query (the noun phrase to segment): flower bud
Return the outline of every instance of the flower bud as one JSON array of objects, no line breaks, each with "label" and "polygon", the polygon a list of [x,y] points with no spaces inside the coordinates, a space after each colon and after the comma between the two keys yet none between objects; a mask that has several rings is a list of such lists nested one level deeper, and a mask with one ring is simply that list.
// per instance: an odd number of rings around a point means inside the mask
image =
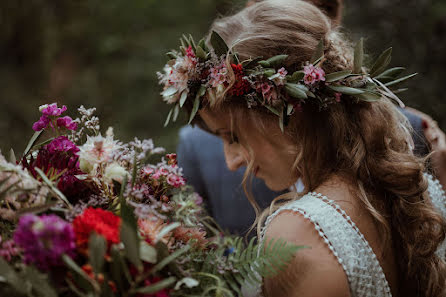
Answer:
[{"label": "flower bud", "polygon": [[105,174],[104,175],[105,179],[110,181],[115,180],[121,183],[123,182],[124,177],[128,175],[128,173],[123,167],[116,163],[111,163],[113,164],[108,165],[105,170]]}]

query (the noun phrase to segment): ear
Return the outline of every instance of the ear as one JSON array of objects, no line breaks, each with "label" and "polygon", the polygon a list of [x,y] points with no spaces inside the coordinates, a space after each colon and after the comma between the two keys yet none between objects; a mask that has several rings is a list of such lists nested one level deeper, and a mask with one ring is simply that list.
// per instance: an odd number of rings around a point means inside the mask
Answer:
[{"label": "ear", "polygon": [[340,24],[342,20],[343,6],[343,4],[344,0],[304,0],[313,4],[326,13],[327,16],[331,19],[334,24]]}]

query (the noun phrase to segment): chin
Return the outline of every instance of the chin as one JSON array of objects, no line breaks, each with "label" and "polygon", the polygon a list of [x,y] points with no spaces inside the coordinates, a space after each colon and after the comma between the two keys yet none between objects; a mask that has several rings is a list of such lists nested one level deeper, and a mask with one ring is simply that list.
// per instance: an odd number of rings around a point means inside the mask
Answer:
[{"label": "chin", "polygon": [[283,183],[275,182],[270,180],[266,180],[266,178],[264,181],[266,186],[273,191],[278,192],[282,191],[287,190],[289,189],[291,185],[287,185]]}]

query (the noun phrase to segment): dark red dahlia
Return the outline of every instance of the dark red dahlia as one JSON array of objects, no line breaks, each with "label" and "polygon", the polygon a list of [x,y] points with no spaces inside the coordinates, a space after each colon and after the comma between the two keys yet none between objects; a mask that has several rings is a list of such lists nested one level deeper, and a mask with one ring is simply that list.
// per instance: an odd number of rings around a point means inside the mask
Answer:
[{"label": "dark red dahlia", "polygon": [[235,82],[231,88],[227,93],[231,96],[241,96],[249,92],[250,88],[250,84],[245,78],[244,79],[245,75],[243,71],[243,67],[242,64],[231,64],[231,66],[235,76]]}]

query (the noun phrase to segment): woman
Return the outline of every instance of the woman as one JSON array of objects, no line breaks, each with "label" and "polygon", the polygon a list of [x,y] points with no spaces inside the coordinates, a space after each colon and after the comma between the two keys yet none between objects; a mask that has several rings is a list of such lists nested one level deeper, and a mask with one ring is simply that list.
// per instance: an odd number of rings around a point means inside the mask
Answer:
[{"label": "woman", "polygon": [[232,16],[217,20],[213,25],[207,46],[201,42],[197,45],[186,37],[180,53],[169,53],[173,59],[159,76],[166,89],[162,93],[166,102],[176,104],[170,115],[177,115],[179,108],[185,105],[199,124],[223,139],[227,165],[231,170],[247,164],[249,172],[264,180],[268,187],[277,191],[292,187],[301,178],[308,193],[299,199],[296,194],[286,195],[282,203],[274,203],[263,217],[268,216],[263,234],[266,241],[275,238],[283,238],[292,243],[311,247],[298,253],[286,271],[264,281],[264,294],[268,296],[445,296],[446,278],[445,254],[446,200],[440,186],[424,173],[424,162],[413,155],[408,123],[389,99],[399,100],[380,80],[389,54],[384,54],[369,72],[361,66],[362,48],[358,45],[354,60],[352,47],[331,25],[329,20],[316,6],[301,1],[273,0],[257,3]]}]

